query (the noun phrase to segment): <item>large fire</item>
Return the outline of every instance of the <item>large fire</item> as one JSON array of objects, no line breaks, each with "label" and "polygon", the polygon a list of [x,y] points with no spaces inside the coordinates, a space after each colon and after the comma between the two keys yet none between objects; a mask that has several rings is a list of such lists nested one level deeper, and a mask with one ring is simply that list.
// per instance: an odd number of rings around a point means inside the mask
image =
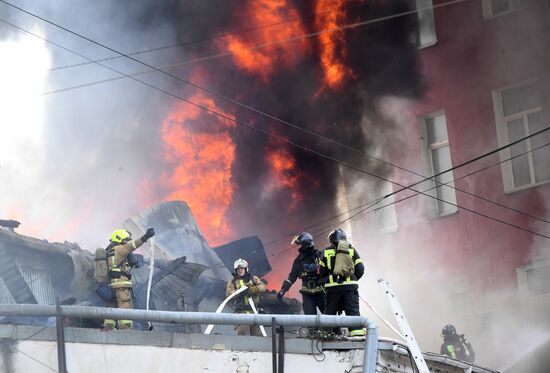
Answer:
[{"label": "large fire", "polygon": [[[333,89],[340,88],[346,79],[353,77],[353,72],[345,63],[347,52],[345,45],[344,35],[344,31],[330,31],[319,34],[320,54],[321,66],[324,73],[324,86]],[[347,0],[318,0],[315,4],[316,9],[315,23],[316,27],[319,31],[326,30],[334,30],[346,23],[344,6]]]},{"label": "large fire", "polygon": [[232,53],[234,62],[239,68],[249,74],[258,75],[264,82],[268,82],[277,67],[282,66],[286,68],[294,66],[299,59],[311,51],[308,39],[302,39],[294,42],[290,49],[285,42],[294,37],[305,35],[305,29],[300,21],[298,11],[285,0],[258,0],[247,2],[247,9],[242,12],[240,17],[244,22],[252,27],[264,25],[275,25],[272,27],[262,28],[247,34],[236,36],[228,36],[220,45]]},{"label": "large fire", "polygon": [[296,206],[303,198],[298,188],[299,175],[296,166],[296,162],[294,157],[286,148],[278,148],[267,152],[265,158],[270,170],[270,175],[271,185],[268,185],[269,188],[280,189],[286,188],[290,193],[291,200],[288,206],[289,210],[293,210]]},{"label": "large fire", "polygon": [[[162,124],[162,139],[165,145],[164,157],[167,162],[172,165],[172,169],[163,175],[162,184],[171,191],[163,200],[182,200],[188,203],[201,229],[210,245],[217,245],[227,242],[231,237],[232,232],[226,217],[227,211],[232,202],[235,187],[232,181],[232,167],[235,157],[236,146],[231,137],[229,129],[235,126],[234,122],[206,112],[196,107],[185,104],[180,104],[175,107]],[[233,116],[218,109],[213,100],[199,94],[191,98],[191,101],[223,114],[229,117]],[[206,123],[209,127],[208,131],[196,131],[193,126],[198,126],[199,122]]]}]

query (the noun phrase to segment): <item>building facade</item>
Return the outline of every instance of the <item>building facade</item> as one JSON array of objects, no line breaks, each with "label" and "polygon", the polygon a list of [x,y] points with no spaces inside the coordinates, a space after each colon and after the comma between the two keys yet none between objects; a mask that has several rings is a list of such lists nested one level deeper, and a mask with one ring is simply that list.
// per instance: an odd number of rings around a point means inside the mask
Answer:
[{"label": "building facade", "polygon": [[[431,176],[454,167],[460,167],[412,187],[425,194],[418,196],[411,190],[405,190],[381,201],[362,218],[356,219],[351,225],[355,242],[363,242],[363,250],[371,260],[370,272],[393,280],[403,292],[403,306],[413,315],[408,319],[419,332],[419,340],[428,350],[438,348],[440,328],[447,323],[455,323],[460,331],[466,333],[480,352],[480,359],[500,369],[513,365],[516,353],[500,347],[503,339],[512,334],[530,341],[534,350],[550,337],[548,316],[550,309],[550,130],[466,165],[461,164],[549,127],[550,123],[550,0],[476,0],[459,2],[434,1],[433,22],[420,27],[420,57],[426,82],[426,94],[417,101],[387,105],[387,112],[397,123],[398,129],[382,151],[391,162],[415,173],[394,169],[390,179],[404,186],[423,179],[418,175]],[[401,188],[395,184],[376,182],[374,195],[383,196]],[[374,292],[371,285],[365,285],[367,294]],[[434,304],[440,309],[434,313]]]}]

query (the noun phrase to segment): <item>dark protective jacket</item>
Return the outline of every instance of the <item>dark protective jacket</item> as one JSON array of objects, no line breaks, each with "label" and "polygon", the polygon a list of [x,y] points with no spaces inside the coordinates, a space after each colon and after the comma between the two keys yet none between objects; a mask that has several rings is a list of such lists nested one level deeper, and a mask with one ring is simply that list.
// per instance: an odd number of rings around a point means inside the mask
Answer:
[{"label": "dark protective jacket", "polygon": [[302,282],[302,286],[299,291],[303,294],[315,294],[323,291],[322,287],[319,285],[321,252],[313,247],[299,249],[299,254],[295,259],[292,265],[292,267],[287,279],[282,284],[281,290],[286,293],[298,278],[301,278]]},{"label": "dark protective jacket", "polygon": [[446,336],[444,342],[441,346],[441,354],[446,355],[452,358],[468,362],[473,363],[475,359],[475,354],[473,349],[469,341],[462,335],[458,335]]},{"label": "dark protective jacket", "polygon": [[254,276],[247,272],[244,276],[240,277],[234,274],[234,278],[227,283],[226,292],[226,296],[229,296],[240,288],[246,285],[248,288],[245,295],[240,294],[236,296],[234,301],[235,307],[235,312],[240,313],[251,313],[252,311],[249,300],[251,296],[257,309],[261,308],[259,294],[266,291],[266,287],[262,280],[258,277]]},{"label": "dark protective jacket", "polygon": [[337,276],[333,275],[333,272],[336,260],[336,245],[332,245],[324,250],[320,264],[320,276],[325,288],[328,293],[342,291],[346,291],[354,289],[358,289],[358,280],[364,275],[364,267],[363,262],[356,249],[355,249],[350,245],[349,253],[354,263],[354,272],[350,277],[344,278],[336,278]]}]

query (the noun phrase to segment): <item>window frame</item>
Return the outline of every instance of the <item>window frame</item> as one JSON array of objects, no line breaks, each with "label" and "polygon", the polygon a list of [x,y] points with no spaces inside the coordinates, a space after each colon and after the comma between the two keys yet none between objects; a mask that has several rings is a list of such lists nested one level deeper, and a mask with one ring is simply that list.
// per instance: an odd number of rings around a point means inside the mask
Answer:
[{"label": "window frame", "polygon": [[[435,14],[433,6],[433,0],[415,0],[415,4],[417,11],[417,19],[418,27],[416,36],[417,44],[417,49],[420,50],[436,45],[438,43],[436,23],[435,22]],[[421,29],[428,29],[433,32],[434,40],[429,42],[422,43],[421,35],[422,35]],[[423,25],[421,17],[428,23],[424,24]],[[424,8],[430,7],[431,5],[431,9],[424,9]],[[418,11],[420,8],[425,10]]]},{"label": "window frame", "polygon": [[508,15],[509,14],[523,10],[529,7],[529,3],[527,0],[526,5],[517,8],[514,6],[514,0],[507,0],[509,4],[509,10],[497,14],[493,14],[492,5],[491,0],[482,0],[483,19],[488,20]]},{"label": "window frame", "polygon": [[[439,148],[448,147],[451,166],[452,168],[452,158],[449,139],[447,117],[444,109],[439,110],[424,114],[418,116],[418,128],[419,128],[423,168],[424,170],[424,175],[435,175],[432,151]],[[445,119],[445,123],[447,132],[447,139],[430,144],[427,129],[427,119],[432,119],[442,115]],[[440,213],[438,203],[441,202],[437,199],[433,199],[429,205],[430,210],[429,211],[430,218],[437,219],[456,214],[458,211],[458,206],[453,206],[453,211],[444,212]],[[454,201],[448,201],[457,205],[456,192],[454,189],[454,172],[451,171],[453,181],[447,185],[453,187]],[[430,187],[435,187],[437,184],[434,179],[430,179],[418,185],[425,189],[425,183],[429,183]],[[441,198],[437,196],[437,188],[434,188],[427,193],[434,197]]]},{"label": "window frame", "polygon": [[541,294],[534,294],[529,287],[527,276],[528,271],[546,268],[550,269],[550,257],[544,257],[533,260],[529,263],[517,268],[516,271],[517,274],[518,288],[521,296],[526,297],[540,299],[546,298],[550,298],[550,285],[547,293]]},{"label": "window frame", "polygon": [[[531,133],[527,120],[527,116],[533,113],[542,112],[542,107],[541,103],[537,106],[521,112],[506,116],[504,114],[504,109],[502,101],[502,92],[511,89],[525,85],[536,83],[540,87],[538,78],[532,78],[501,87],[493,90],[492,94],[498,145],[500,147],[504,146],[510,143],[508,134],[507,125],[510,121],[523,119],[524,133]],[[504,190],[505,193],[511,193],[539,186],[550,182],[550,179],[539,182],[536,182],[535,170],[533,160],[531,139],[527,139],[526,142],[528,164],[530,180],[529,184],[516,187],[514,184],[514,179],[512,161],[507,161],[500,164]],[[507,147],[499,152],[500,160],[503,161],[511,157],[511,148]]]}]

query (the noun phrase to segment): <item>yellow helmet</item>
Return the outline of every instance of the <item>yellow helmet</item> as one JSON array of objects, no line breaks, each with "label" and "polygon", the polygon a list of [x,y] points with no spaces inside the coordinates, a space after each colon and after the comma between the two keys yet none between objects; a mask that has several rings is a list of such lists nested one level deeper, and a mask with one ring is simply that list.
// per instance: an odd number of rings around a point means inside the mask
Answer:
[{"label": "yellow helmet", "polygon": [[111,238],[111,242],[118,243],[122,243],[131,239],[131,233],[125,229],[118,229],[113,232]]}]

